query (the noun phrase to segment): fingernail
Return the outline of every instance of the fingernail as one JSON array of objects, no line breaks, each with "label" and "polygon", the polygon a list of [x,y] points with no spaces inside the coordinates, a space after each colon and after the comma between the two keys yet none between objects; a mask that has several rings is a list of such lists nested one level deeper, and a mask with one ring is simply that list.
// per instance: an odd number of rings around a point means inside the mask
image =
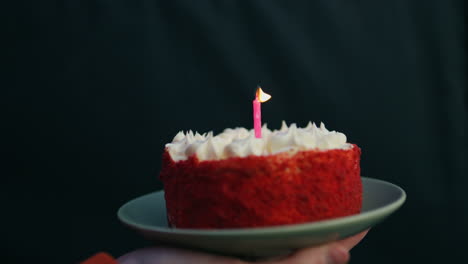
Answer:
[{"label": "fingernail", "polygon": [[348,250],[347,251],[344,247],[336,246],[330,248],[328,253],[327,262],[329,264],[340,264],[347,263],[349,260],[350,256]]}]

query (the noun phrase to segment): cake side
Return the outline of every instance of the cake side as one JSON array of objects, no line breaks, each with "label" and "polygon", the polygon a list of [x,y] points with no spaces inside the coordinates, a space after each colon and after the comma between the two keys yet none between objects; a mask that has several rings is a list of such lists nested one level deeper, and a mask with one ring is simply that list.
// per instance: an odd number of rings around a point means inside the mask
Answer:
[{"label": "cake side", "polygon": [[362,201],[362,188],[359,163],[361,151],[357,145],[351,144],[347,149],[311,150],[288,152],[281,152],[277,154],[241,157],[232,157],[220,160],[200,160],[194,155],[185,160],[174,161],[166,148],[163,157],[163,164],[160,177],[164,185],[168,219],[172,227],[185,228],[226,228],[259,227],[302,223],[352,215],[360,212]]}]

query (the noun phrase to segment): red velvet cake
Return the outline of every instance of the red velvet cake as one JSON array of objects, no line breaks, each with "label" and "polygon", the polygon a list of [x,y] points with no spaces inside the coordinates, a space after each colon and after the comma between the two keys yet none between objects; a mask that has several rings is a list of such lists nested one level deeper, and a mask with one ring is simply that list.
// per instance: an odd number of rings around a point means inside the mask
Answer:
[{"label": "red velvet cake", "polygon": [[358,146],[346,142],[346,137],[341,133],[326,130],[323,125],[318,129],[314,124],[304,128],[297,128],[294,124],[288,128],[285,124],[281,130],[271,131],[265,128],[264,139],[254,139],[252,132],[245,129],[230,129],[214,137],[211,133],[207,136],[179,133],[171,144],[166,144],[160,177],[164,185],[166,204],[169,223],[172,227],[183,228],[232,228],[261,227],[303,223],[351,215],[360,212],[362,200],[362,188],[360,174],[360,150]]}]

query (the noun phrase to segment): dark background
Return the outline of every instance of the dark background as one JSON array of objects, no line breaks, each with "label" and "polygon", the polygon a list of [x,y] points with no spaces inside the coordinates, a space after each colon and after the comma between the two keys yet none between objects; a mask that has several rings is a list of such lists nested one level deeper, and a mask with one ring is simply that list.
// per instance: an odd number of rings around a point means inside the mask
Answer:
[{"label": "dark background", "polygon": [[468,230],[467,108],[465,7],[462,1],[413,0],[373,1],[318,0],[309,1],[99,1],[33,2],[3,9],[7,36],[4,41],[9,44],[4,62],[8,69],[2,89],[2,118],[4,166],[2,190],[2,244],[5,263],[74,263],[102,250],[117,256],[149,244],[117,221],[116,210],[127,200],[162,188],[157,178],[163,146],[180,130],[219,131],[227,127],[252,127],[251,104],[256,86],[260,85],[274,97],[262,106],[263,120],[272,128],[279,128],[281,120],[304,126],[308,121],[325,122],[328,128],[344,132],[349,140],[362,148],[362,175],[393,182],[406,190],[409,198],[403,208],[372,230],[362,243],[352,251],[352,263],[459,263],[465,260]]}]

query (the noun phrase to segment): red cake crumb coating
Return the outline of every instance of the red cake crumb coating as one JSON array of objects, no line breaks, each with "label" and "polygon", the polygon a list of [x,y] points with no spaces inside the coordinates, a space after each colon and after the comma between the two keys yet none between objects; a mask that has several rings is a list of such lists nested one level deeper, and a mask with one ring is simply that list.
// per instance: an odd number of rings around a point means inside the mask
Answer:
[{"label": "red cake crumb coating", "polygon": [[163,162],[160,177],[164,185],[166,203],[169,223],[172,227],[183,228],[231,228],[260,227],[310,222],[355,214],[360,212],[362,200],[362,187],[360,175],[360,149],[354,144],[351,149],[338,149],[322,151],[314,150],[263,156],[250,156],[243,158],[235,157],[223,160],[200,161],[194,156],[182,161],[174,162],[167,151],[163,155]]}]

